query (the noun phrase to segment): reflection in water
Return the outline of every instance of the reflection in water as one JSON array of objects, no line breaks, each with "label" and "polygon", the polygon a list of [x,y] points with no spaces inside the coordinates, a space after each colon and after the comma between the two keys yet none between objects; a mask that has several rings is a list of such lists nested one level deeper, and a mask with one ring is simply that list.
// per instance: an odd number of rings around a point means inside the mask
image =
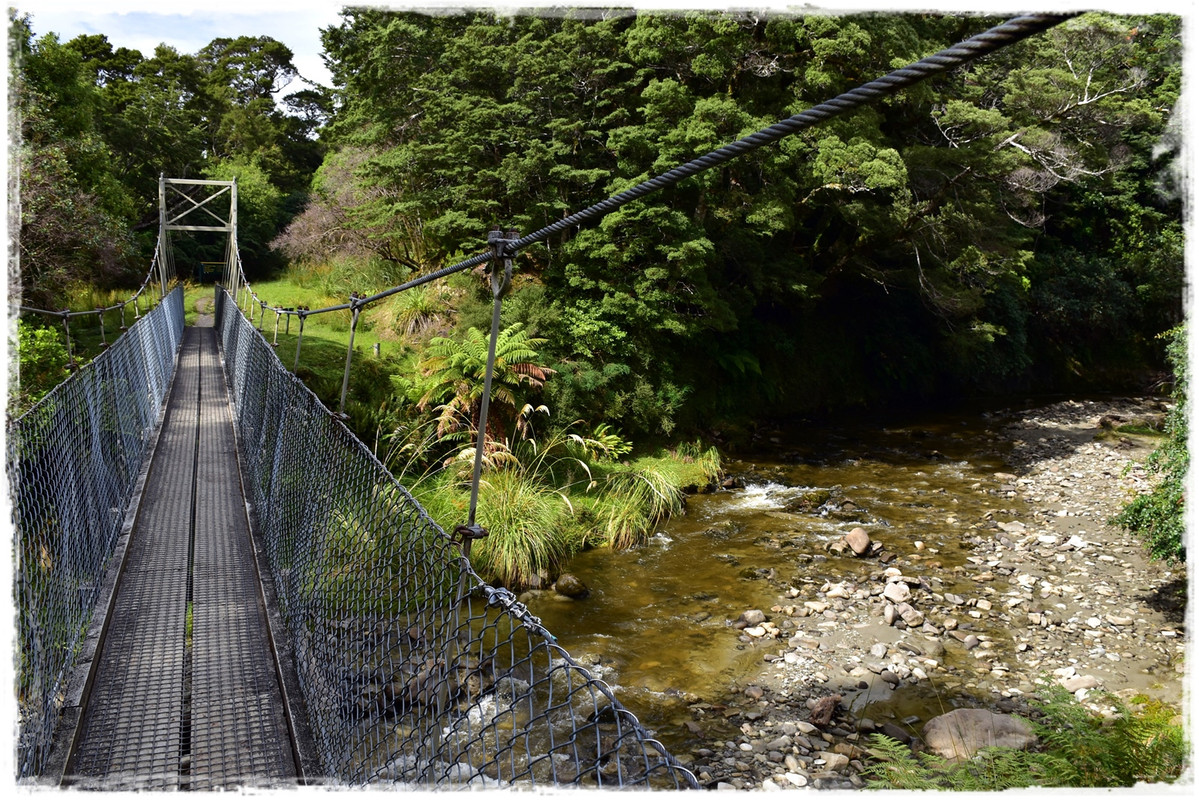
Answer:
[{"label": "reflection in water", "polygon": [[878,560],[827,556],[826,545],[859,526],[888,551],[910,558],[922,541],[919,557],[941,564],[945,591],[953,591],[951,570],[970,554],[961,539],[998,501],[980,485],[1004,467],[1002,440],[978,419],[900,428],[781,433],[772,452],[725,462],[726,472],[742,481],[745,488],[691,496],[686,514],[671,520],[640,548],[619,553],[600,548],[580,554],[566,568],[592,588],[589,598],[575,601],[544,592],[530,599],[529,607],[577,658],[590,658],[612,667],[619,698],[668,741],[689,694],[714,703],[751,681],[762,667],[764,653],[782,650],[786,642],[777,641],[757,647],[741,645],[731,625],[745,609],[769,609],[790,588],[866,577],[881,570]]}]

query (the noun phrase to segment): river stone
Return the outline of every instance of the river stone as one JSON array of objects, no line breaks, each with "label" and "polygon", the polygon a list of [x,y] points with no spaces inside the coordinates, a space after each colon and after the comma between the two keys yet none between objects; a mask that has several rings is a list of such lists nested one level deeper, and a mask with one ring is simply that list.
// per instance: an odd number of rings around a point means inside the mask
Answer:
[{"label": "river stone", "polygon": [[916,627],[922,625],[924,618],[923,614],[906,602],[902,602],[896,605],[896,610],[907,626],[912,627]]},{"label": "river stone", "polygon": [[767,618],[763,611],[756,609],[744,611],[739,619],[739,623],[744,623],[745,627],[757,626],[766,621]]},{"label": "river stone", "polygon": [[905,582],[896,582],[888,583],[883,593],[884,597],[896,604],[903,603],[910,599],[911,595],[910,589]]},{"label": "river stone", "polygon": [[1082,689],[1092,689],[1100,686],[1100,681],[1092,675],[1083,675],[1063,679],[1059,682],[1066,690],[1072,693],[1076,692]]},{"label": "river stone", "polygon": [[557,593],[566,597],[575,598],[579,598],[586,597],[589,593],[589,588],[577,577],[569,573],[562,573],[554,583],[554,588]]},{"label": "river stone", "polygon": [[1002,747],[1016,749],[1026,749],[1038,740],[1029,724],[1018,717],[994,713],[984,709],[956,709],[932,719],[923,728],[923,740],[930,750],[949,760],[968,759],[984,747]]},{"label": "river stone", "polygon": [[794,786],[802,788],[808,785],[808,777],[795,770],[793,770],[784,774],[785,779]]},{"label": "river stone", "polygon": [[879,729],[879,733],[901,742],[904,744],[910,744],[912,737],[907,731],[891,722],[884,722]]},{"label": "river stone", "polygon": [[856,527],[845,536],[845,542],[857,556],[861,556],[868,552],[871,544],[871,541],[867,533],[861,527]]},{"label": "river stone", "polygon": [[849,757],[845,755],[828,751],[820,751],[815,755],[825,761],[824,769],[831,772],[838,772],[849,766]]},{"label": "river stone", "polygon": [[792,745],[791,738],[785,735],[778,737],[767,744],[766,749],[774,751],[786,751],[790,749]]}]

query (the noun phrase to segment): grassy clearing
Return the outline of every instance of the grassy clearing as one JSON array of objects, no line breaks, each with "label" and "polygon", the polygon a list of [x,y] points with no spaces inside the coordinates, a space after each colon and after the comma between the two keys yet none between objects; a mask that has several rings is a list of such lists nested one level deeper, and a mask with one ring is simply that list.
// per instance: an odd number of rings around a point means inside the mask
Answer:
[{"label": "grassy clearing", "polygon": [[[300,365],[316,372],[328,366],[328,345],[336,345],[341,351],[341,366],[344,366],[345,353],[349,344],[352,321],[352,311],[345,309],[319,314],[309,315],[305,318],[300,359]],[[362,310],[354,337],[355,353],[372,354],[377,344],[381,355],[403,354],[410,350],[396,326],[400,324],[391,309],[410,293],[405,292]],[[253,289],[263,301],[277,307],[297,307],[303,305],[313,309],[333,307],[348,302],[349,296],[314,296],[313,291],[292,280],[281,279],[253,284]],[[269,342],[277,343],[283,361],[290,369],[295,359],[295,347],[299,331],[299,317],[279,315],[276,339],[276,315],[268,310],[261,322],[259,308],[254,308],[254,322]],[[319,352],[309,355],[310,341]]]}]

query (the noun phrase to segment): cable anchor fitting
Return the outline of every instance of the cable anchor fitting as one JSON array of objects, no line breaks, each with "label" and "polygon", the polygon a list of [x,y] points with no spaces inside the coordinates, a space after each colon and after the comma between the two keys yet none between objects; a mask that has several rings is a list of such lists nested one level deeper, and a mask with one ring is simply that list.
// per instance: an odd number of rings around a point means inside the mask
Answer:
[{"label": "cable anchor fitting", "polygon": [[460,546],[464,555],[469,559],[472,540],[486,538],[489,536],[489,530],[476,523],[457,525],[451,538],[451,542]]},{"label": "cable anchor fitting", "polygon": [[515,253],[514,245],[519,238],[519,233],[514,228],[504,232],[498,225],[488,233],[488,244],[493,250],[490,273],[493,295],[497,300],[511,281],[513,265],[513,257]]},{"label": "cable anchor fitting", "polygon": [[557,638],[545,628],[540,619],[529,611],[526,605],[518,601],[512,591],[506,588],[486,585],[480,587],[490,606],[505,610],[525,625],[551,642],[557,642]]}]

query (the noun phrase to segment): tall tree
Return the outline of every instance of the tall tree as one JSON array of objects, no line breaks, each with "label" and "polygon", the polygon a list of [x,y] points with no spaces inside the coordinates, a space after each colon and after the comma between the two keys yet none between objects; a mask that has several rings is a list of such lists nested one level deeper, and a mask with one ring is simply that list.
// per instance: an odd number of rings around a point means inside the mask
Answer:
[{"label": "tall tree", "polygon": [[69,285],[83,280],[110,286],[130,274],[134,253],[133,241],[122,223],[134,205],[114,170],[112,152],[97,130],[96,117],[100,101],[91,75],[78,52],[60,44],[56,36],[48,35],[34,41],[27,19],[9,20],[18,70],[15,76],[15,112],[20,122],[20,139],[15,151],[19,194],[19,229],[17,237],[18,280],[10,286],[10,299],[47,308],[60,306]]},{"label": "tall tree", "polygon": [[[1166,163],[1153,152],[1178,93],[1176,17],[1087,14],[1038,37],[714,169],[521,255],[521,265],[544,290],[539,331],[564,375],[555,382],[559,403],[615,416],[631,430],[668,431],[676,413],[755,409],[784,412],[886,398],[993,389],[1018,381],[1059,380],[1094,318],[1050,313],[1064,290],[1059,265],[1112,265],[1104,292],[1128,290],[1140,309],[1103,335],[1135,342],[1142,358],[1157,326],[1178,306],[1180,208],[1153,200],[1152,185]],[[769,16],[750,13],[604,14],[501,18],[484,12],[438,17],[370,10],[346,12],[343,23],[322,33],[339,95],[329,141],[365,155],[351,173],[346,220],[400,250],[416,235],[434,263],[478,250],[493,223],[528,231],[977,32],[999,20],[947,15]],[[1076,217],[1109,229],[1101,251],[1069,253]]]}]

